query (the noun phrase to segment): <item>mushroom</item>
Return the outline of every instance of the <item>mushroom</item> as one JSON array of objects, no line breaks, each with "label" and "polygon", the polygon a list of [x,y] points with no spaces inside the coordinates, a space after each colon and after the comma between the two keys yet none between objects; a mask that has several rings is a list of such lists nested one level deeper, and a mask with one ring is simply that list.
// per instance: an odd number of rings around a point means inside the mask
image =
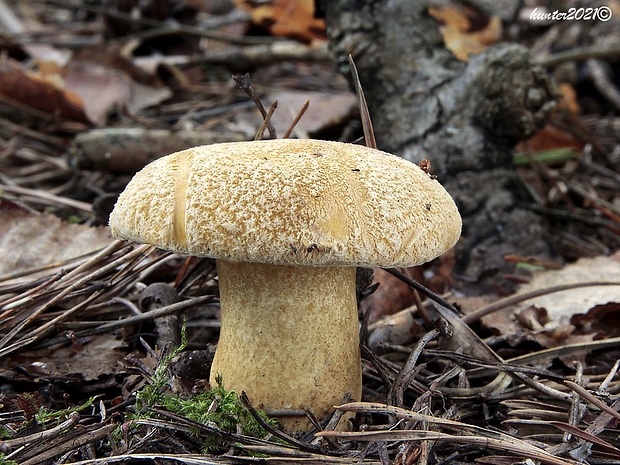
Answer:
[{"label": "mushroom", "polygon": [[[280,139],[274,140],[217,144],[192,148],[158,159],[136,174],[119,198],[110,217],[110,226],[115,237],[149,244],[179,253],[216,258],[220,290],[221,333],[210,375],[212,384],[219,375],[225,388],[247,393],[253,404],[272,409],[310,410],[319,418],[325,418],[347,393],[354,400],[361,399],[361,371],[355,281],[357,267],[411,267],[435,258],[453,246],[461,233],[461,219],[455,203],[442,186],[416,165],[393,155],[359,145],[325,141]],[[289,431],[304,431],[312,427],[305,416],[281,417],[282,425]]]}]

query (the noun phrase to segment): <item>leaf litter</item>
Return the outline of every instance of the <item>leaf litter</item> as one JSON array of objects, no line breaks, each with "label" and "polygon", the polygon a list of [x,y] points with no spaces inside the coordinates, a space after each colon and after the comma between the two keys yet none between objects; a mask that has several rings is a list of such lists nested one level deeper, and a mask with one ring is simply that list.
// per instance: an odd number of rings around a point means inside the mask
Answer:
[{"label": "leaf litter", "polygon": [[[207,140],[253,139],[258,125],[254,107],[231,82],[229,70],[240,64],[256,66],[252,86],[266,102],[291,100],[290,109],[274,113],[280,135],[306,93],[311,118],[297,129],[314,137],[331,133],[351,141],[360,125],[347,114],[355,97],[325,61],[323,25],[314,18],[291,16],[283,1],[270,7],[245,1],[243,10],[232,5],[215,15],[187,0],[166,13],[178,24],[173,27],[147,5],[137,6],[130,22],[120,9],[100,10],[92,3],[52,2],[12,6],[0,1],[0,22],[9,25],[11,48],[3,41],[0,122],[0,267],[0,423],[2,460],[24,463],[121,463],[135,460],[198,463],[511,463],[522,460],[556,464],[619,462],[618,439],[618,306],[618,240],[616,122],[588,110],[594,99],[565,83],[568,103],[558,114],[544,136],[520,146],[519,168],[536,208],[550,216],[549,227],[568,260],[583,258],[572,265],[552,266],[529,257],[505,257],[517,264],[513,281],[529,281],[518,295],[464,297],[455,292],[454,259],[449,257],[404,273],[460,307],[460,316],[432,303],[393,275],[377,270],[378,291],[361,301],[364,402],[344,403],[334,411],[357,413],[351,432],[333,431],[327,424],[317,434],[294,438],[266,423],[258,438],[249,434],[238,416],[234,432],[203,420],[199,423],[160,397],[139,417],[135,399],[154,385],[181,405],[208,391],[205,368],[218,332],[217,282],[213,263],[112,240],[105,226],[111,202],[138,166],[117,170],[102,167],[106,157],[122,158],[122,133],[138,130],[147,140],[162,131],[171,139],[186,131],[198,132]],[[439,14],[463,59],[497,39],[497,19],[446,9]],[[185,359],[168,358],[175,350],[160,337],[160,322],[177,315],[186,319],[188,345]],[[127,47],[98,50],[103,58],[95,71],[74,50],[106,34]],[[140,298],[149,283],[169,282],[179,301],[147,310]],[[101,164],[76,166],[76,150],[88,130],[102,150],[83,152]],[[143,151],[133,143],[130,158],[148,161],[166,152]],[[42,412],[56,412],[57,422],[36,422]],[[217,438],[221,447],[204,454],[205,440]],[[278,34],[303,41],[276,47]],[[274,35],[238,35],[257,26]],[[545,159],[537,154],[548,149],[570,149]],[[257,414],[249,399],[241,398],[250,415]],[[560,268],[530,277],[531,269]],[[60,34],[58,29],[69,17],[74,23]],[[187,376],[182,387],[174,381],[180,372]],[[114,131],[99,137],[96,127]],[[593,281],[615,283],[603,286],[586,285]],[[51,46],[38,37],[58,39]],[[575,288],[551,292],[558,285]],[[22,52],[36,60],[28,65]],[[159,33],[175,39],[161,42]]]}]

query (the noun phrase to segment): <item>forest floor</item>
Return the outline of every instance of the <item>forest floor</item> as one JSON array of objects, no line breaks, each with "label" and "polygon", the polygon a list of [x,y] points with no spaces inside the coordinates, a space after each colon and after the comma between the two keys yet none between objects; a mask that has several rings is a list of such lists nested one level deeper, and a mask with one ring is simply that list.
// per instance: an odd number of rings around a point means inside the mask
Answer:
[{"label": "forest floor", "polygon": [[[458,5],[431,9],[450,49],[462,60],[500,40],[520,42],[541,58],[557,82],[563,98],[554,117],[540,133],[516,147],[513,163],[558,255],[552,260],[515,255],[503,257],[514,265],[514,273],[498,276],[495,292],[463,295],[450,253],[422,267],[406,270],[400,278],[378,269],[373,280],[381,285],[361,301],[363,400],[338,407],[334,414],[356,413],[350,431],[334,431],[330,422],[303,436],[291,437],[254,408],[248,399],[208,384],[208,369],[219,334],[218,280],[213,260],[187,257],[113,239],[106,224],[115,200],[134,173],[155,158],[190,146],[273,137],[321,138],[354,142],[362,137],[357,97],[331,61],[323,21],[313,17],[313,2],[139,1],[0,1],[0,464],[102,463],[380,463],[597,464],[620,463],[620,187],[620,51],[616,42],[599,38],[596,47],[582,47],[574,41],[592,21],[620,20],[619,1],[574,10],[580,21],[540,20],[544,6],[523,6],[512,21],[504,21]],[[459,309],[457,316],[409,287],[408,278],[421,282]],[[275,109],[266,129],[258,106]],[[299,123],[290,127],[307,100],[311,103]]]}]

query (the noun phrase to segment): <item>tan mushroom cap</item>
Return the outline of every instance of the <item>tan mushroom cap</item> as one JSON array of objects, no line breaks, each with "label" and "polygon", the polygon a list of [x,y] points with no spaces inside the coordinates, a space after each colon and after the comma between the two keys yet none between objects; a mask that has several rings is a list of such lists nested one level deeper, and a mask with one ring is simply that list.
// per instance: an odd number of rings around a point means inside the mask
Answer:
[{"label": "tan mushroom cap", "polygon": [[149,164],[135,176],[120,196],[109,220],[114,236],[187,254],[227,260],[297,265],[408,267],[429,261],[452,247],[460,236],[461,219],[454,201],[441,185],[417,166],[399,157],[359,145],[315,140],[279,139],[275,140],[216,144],[192,148],[163,157]]}]

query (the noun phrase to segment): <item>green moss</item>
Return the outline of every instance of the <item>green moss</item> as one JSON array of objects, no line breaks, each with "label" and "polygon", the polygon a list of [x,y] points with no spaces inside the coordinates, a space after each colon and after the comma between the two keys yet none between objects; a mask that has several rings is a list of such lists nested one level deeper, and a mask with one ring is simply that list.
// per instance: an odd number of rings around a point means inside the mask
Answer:
[{"label": "green moss", "polygon": [[83,403],[77,406],[55,411],[49,411],[45,406],[40,407],[38,412],[35,415],[35,420],[38,424],[43,425],[51,421],[56,421],[58,422],[66,418],[70,413],[75,412],[79,412],[87,408],[92,407],[93,403],[101,396],[93,396]]},{"label": "green moss", "polygon": [[16,462],[12,460],[7,460],[4,458],[6,454],[0,453],[0,465],[18,465],[17,462]]},{"label": "green moss", "polygon": [[[154,414],[148,408],[160,406],[171,412],[201,424],[210,424],[228,432],[237,433],[240,426],[244,435],[256,437],[264,437],[267,433],[243,404],[234,390],[227,391],[223,386],[221,377],[217,377],[217,385],[201,393],[185,398],[171,392],[169,388],[169,380],[167,369],[169,362],[184,349],[187,344],[186,334],[183,328],[181,345],[161,361],[156,369],[151,383],[136,393],[136,418],[146,418]],[[210,452],[222,446],[216,436],[204,438],[204,451]],[[275,424],[275,420],[269,419],[264,412],[259,412],[261,418],[270,424]]]},{"label": "green moss", "polygon": [[12,431],[8,428],[1,425],[0,426],[0,440],[7,439],[11,438],[13,435]]}]

